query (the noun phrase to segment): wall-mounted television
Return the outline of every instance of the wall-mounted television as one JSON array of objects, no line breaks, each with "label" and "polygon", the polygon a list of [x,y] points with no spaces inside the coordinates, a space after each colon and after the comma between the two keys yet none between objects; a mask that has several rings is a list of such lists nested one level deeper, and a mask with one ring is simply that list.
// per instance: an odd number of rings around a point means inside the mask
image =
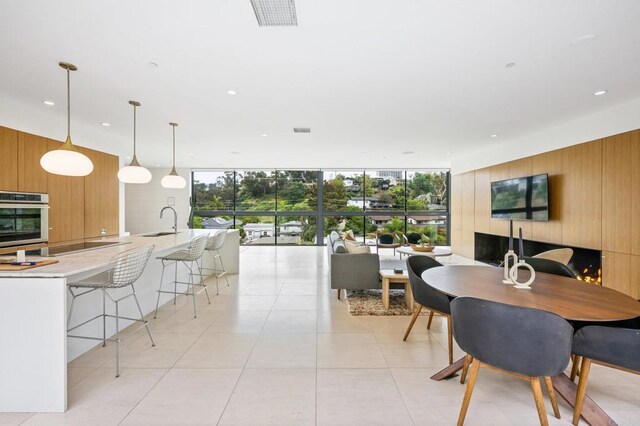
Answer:
[{"label": "wall-mounted television", "polygon": [[491,217],[494,218],[514,220],[524,220],[545,221],[549,221],[549,197],[548,174],[540,174],[533,176],[523,177],[491,182]]}]

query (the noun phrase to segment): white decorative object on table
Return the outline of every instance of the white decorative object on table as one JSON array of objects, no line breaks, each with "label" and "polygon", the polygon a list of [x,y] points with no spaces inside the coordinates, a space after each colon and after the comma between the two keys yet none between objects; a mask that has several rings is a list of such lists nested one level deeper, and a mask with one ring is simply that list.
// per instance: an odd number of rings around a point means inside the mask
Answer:
[{"label": "white decorative object on table", "polygon": [[[511,268],[509,272],[509,276],[514,285],[514,288],[521,289],[531,289],[530,285],[535,279],[535,271],[531,265],[527,264],[524,260],[520,260],[520,261],[514,264]],[[517,281],[518,274],[518,270],[520,267],[524,267],[530,270],[530,278],[526,282],[522,283]]]},{"label": "white decorative object on table", "polygon": [[515,274],[515,279],[512,279],[510,275],[510,271],[509,267],[511,258],[513,261],[513,265],[517,265],[519,261],[518,257],[513,250],[508,250],[504,257],[504,263],[503,261],[504,269],[504,275],[503,284],[514,284],[517,279],[517,268]]}]

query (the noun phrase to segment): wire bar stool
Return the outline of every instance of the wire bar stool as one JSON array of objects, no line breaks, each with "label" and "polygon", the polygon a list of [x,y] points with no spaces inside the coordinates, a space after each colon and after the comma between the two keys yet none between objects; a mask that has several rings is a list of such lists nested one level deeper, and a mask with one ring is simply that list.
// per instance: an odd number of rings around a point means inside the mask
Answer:
[{"label": "wire bar stool", "polygon": [[[142,247],[125,251],[114,256],[110,261],[108,270],[81,281],[67,283],[72,298],[67,319],[67,337],[102,341],[102,347],[106,346],[106,341],[115,342],[116,346],[116,377],[120,377],[120,342],[141,329],[145,328],[153,347],[155,343],[152,337],[135,292],[134,284],[143,272],[154,247],[152,244]],[[103,313],[72,327],[71,320],[76,299],[98,290],[102,292]],[[98,318],[102,318],[103,332],[101,337],[83,336],[69,333]],[[124,317],[119,315],[119,303],[133,296],[141,318]],[[120,319],[136,322],[140,322],[143,324],[121,339],[119,323]],[[115,319],[116,330],[114,338],[106,338],[106,317]],[[117,298],[108,291],[120,289],[131,286],[131,293]],[[106,302],[107,298],[115,304],[115,315],[106,314]]]},{"label": "wire bar stool", "polygon": [[[201,277],[208,276],[206,277],[213,276],[216,280],[216,284],[217,294],[219,294],[219,288],[218,281],[220,277],[224,277],[224,278],[228,287],[229,283],[226,273],[227,274],[220,252],[220,250],[224,244],[226,238],[227,232],[223,230],[215,233],[208,239],[205,252],[209,254],[213,261],[213,268],[203,267],[201,259],[200,272]],[[211,271],[211,274],[206,275],[202,274],[202,271]],[[220,267],[217,264],[219,261]]]},{"label": "wire bar stool", "polygon": [[[163,266],[161,276],[154,318],[158,318],[157,317],[161,293],[174,294],[174,305],[176,305],[177,294],[189,294],[190,288],[193,300],[194,318],[197,318],[196,303],[196,295],[204,291],[207,297],[209,305],[211,301],[208,294],[206,283],[202,279],[200,267],[198,262],[202,257],[210,234],[202,234],[192,239],[186,249],[177,251],[157,258],[162,261]],[[175,262],[174,291],[163,290],[163,279],[166,266]],[[178,281],[177,275],[178,265],[179,261],[183,263],[189,272],[189,282]],[[187,285],[187,290],[183,293],[178,292],[177,288],[177,284]],[[194,275],[200,275],[200,280],[196,283],[194,280]],[[203,287],[200,291],[196,292],[196,287]],[[193,272],[198,270],[198,273]]]}]

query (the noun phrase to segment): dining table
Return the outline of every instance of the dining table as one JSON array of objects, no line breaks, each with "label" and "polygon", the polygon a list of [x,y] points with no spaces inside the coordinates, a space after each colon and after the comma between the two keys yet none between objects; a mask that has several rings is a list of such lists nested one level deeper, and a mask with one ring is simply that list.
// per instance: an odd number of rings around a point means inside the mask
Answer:
[{"label": "dining table", "polygon": [[[567,277],[537,272],[529,289],[518,289],[512,284],[503,284],[504,268],[481,265],[448,265],[427,270],[420,275],[424,281],[437,290],[451,297],[467,296],[517,306],[542,310],[553,313],[569,321],[580,321],[596,323],[623,320],[640,317],[640,303],[631,297],[610,288]],[[587,395],[584,402],[582,417],[591,425],[615,425],[616,423]],[[578,386],[564,373],[552,378],[555,391],[573,407]],[[430,377],[438,381],[454,377],[464,366],[464,357]],[[530,272],[521,268],[518,273],[518,282],[528,281]]]}]

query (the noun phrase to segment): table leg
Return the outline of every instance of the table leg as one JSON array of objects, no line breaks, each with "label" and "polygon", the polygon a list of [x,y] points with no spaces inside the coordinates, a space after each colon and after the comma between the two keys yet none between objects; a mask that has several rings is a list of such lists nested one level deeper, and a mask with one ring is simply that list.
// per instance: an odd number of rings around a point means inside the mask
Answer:
[{"label": "table leg", "polygon": [[[585,395],[582,412],[582,418],[591,426],[614,426],[618,424],[612,419],[587,395]],[[553,386],[557,394],[561,396],[573,409],[577,390],[577,385],[572,381],[571,381],[565,373],[552,378]]]},{"label": "table leg", "polygon": [[445,368],[437,373],[430,378],[433,380],[438,381],[455,377],[458,371],[462,370],[464,364],[465,356],[456,361],[451,365]]},{"label": "table leg", "polygon": [[414,298],[413,298],[411,286],[409,282],[404,283],[405,291],[405,301],[408,308],[412,313],[414,309]]},{"label": "table leg", "polygon": [[389,309],[389,279],[387,278],[383,278],[382,281],[382,300],[384,309],[387,310]]}]

